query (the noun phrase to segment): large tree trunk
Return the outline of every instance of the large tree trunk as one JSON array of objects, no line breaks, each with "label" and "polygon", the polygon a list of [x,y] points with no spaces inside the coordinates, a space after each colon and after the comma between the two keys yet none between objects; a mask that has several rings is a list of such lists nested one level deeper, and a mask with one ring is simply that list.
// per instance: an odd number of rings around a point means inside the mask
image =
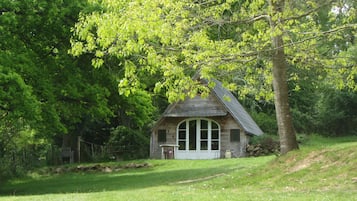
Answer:
[{"label": "large tree trunk", "polygon": [[[278,19],[275,20],[271,20],[272,36],[272,43],[273,49],[272,53],[273,73],[273,81],[274,97],[279,136],[280,140],[281,153],[284,154],[290,151],[298,148],[295,131],[293,126],[293,122],[290,110],[288,98],[287,67],[286,56],[284,50],[284,45],[282,33],[277,35],[276,28],[278,24],[283,22]],[[283,13],[284,1],[279,1],[270,2],[271,7],[272,5],[273,14],[279,13]]]}]

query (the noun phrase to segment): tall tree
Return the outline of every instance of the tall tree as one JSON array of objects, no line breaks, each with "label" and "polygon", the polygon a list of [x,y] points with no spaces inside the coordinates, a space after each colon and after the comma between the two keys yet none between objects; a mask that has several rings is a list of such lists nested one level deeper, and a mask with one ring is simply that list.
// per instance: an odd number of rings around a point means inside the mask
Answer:
[{"label": "tall tree", "polygon": [[284,12],[285,6],[285,0],[277,1],[269,0],[269,5],[271,8],[271,15],[269,18],[271,29],[271,42],[273,50],[271,54],[273,69],[272,67],[273,77],[273,84],[275,105],[279,136],[280,136],[281,152],[286,153],[291,150],[298,148],[298,144],[296,138],[295,131],[293,127],[292,117],[291,115],[288,98],[288,85],[287,80],[288,78],[287,73],[288,65],[284,49],[283,30],[280,29],[279,26],[283,27],[284,19],[281,17]]},{"label": "tall tree", "polygon": [[[298,148],[288,100],[289,92],[288,81],[299,79],[299,74],[288,70],[291,66],[304,69],[319,69],[314,71],[332,74],[329,70],[342,68],[331,63],[332,58],[338,54],[332,50],[342,36],[356,36],[356,16],[352,1],[332,1],[311,0],[307,1],[266,0],[192,1],[163,1],[159,0],[147,1],[136,0],[128,1],[117,1],[105,0],[96,2],[101,11],[86,15],[82,15],[74,31],[74,38],[72,42],[72,54],[79,55],[90,52],[97,56],[92,62],[97,67],[101,66],[108,55],[117,57],[125,61],[125,73],[120,82],[119,86],[128,95],[137,88],[142,86],[140,80],[149,74],[161,73],[162,79],[157,81],[155,90],[165,89],[169,101],[195,96],[199,92],[206,95],[208,90],[190,77],[198,71],[202,78],[222,77],[228,89],[240,91],[240,96],[244,96],[249,93],[253,93],[257,99],[274,97],[282,154]],[[356,82],[352,78],[356,76],[355,63],[346,72],[349,82],[343,85],[354,87]],[[347,50],[354,42],[345,43],[339,51]],[[321,22],[322,16],[328,18],[329,26],[324,26]],[[321,15],[321,10],[326,11],[329,15]],[[340,20],[334,20],[337,14]],[[231,80],[239,84],[238,88]],[[207,86],[212,87],[211,83]]]}]

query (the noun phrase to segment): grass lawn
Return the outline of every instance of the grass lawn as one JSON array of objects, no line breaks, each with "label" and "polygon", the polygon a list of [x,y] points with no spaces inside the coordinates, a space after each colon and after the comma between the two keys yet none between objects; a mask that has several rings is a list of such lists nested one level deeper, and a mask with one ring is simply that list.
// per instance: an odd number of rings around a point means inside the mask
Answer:
[{"label": "grass lawn", "polygon": [[100,172],[45,174],[32,173],[26,178],[13,180],[0,187],[0,201],[14,201],[41,200],[45,201],[58,200],[90,200],[186,200],[300,200],[357,200],[357,138],[338,138],[337,139],[315,138],[311,139],[299,150],[280,157],[273,156],[252,158],[209,160],[147,160],[102,164],[109,166],[123,166],[127,163],[149,163],[150,167],[122,169],[108,173]]}]

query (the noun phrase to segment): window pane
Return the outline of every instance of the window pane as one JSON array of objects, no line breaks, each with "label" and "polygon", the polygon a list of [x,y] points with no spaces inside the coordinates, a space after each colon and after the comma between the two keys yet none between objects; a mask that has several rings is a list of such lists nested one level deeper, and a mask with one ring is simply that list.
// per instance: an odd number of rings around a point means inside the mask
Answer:
[{"label": "window pane", "polygon": [[206,141],[201,141],[200,145],[201,143],[200,147],[201,145],[201,150],[208,150],[208,142]]},{"label": "window pane", "polygon": [[186,131],[179,131],[179,139],[186,139]]},{"label": "window pane", "polygon": [[182,122],[179,127],[179,129],[186,129],[186,121],[184,122]]},{"label": "window pane", "polygon": [[218,150],[219,148],[219,146],[218,141],[212,141],[211,144],[211,149],[214,150]]},{"label": "window pane", "polygon": [[240,129],[231,129],[230,132],[230,141],[233,142],[239,142],[240,140]]},{"label": "window pane", "polygon": [[208,129],[208,121],[206,120],[201,120],[201,129]]},{"label": "window pane", "polygon": [[179,141],[179,148],[177,149],[181,150],[185,150],[186,148],[186,142],[184,141]]},{"label": "window pane", "polygon": [[166,130],[158,130],[158,142],[166,142]]},{"label": "window pane", "polygon": [[201,130],[201,139],[208,139],[208,131],[206,130]]},{"label": "window pane", "polygon": [[196,144],[197,136],[196,137],[197,134],[196,130],[197,126],[196,128],[197,123],[196,125],[196,120],[193,120],[189,122],[189,150],[196,150]]},{"label": "window pane", "polygon": [[210,138],[215,139],[219,139],[219,131],[217,130],[213,130],[211,131],[212,133],[212,137]]},{"label": "window pane", "polygon": [[218,125],[216,123],[212,122],[212,129],[218,129]]}]

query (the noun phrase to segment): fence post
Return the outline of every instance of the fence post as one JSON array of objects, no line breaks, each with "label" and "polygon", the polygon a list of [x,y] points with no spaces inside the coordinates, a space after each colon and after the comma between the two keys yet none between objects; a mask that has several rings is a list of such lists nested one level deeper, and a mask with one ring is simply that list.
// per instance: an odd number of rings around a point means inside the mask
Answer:
[{"label": "fence post", "polygon": [[80,157],[81,153],[80,154],[81,151],[81,146],[80,148],[81,144],[80,146],[81,138],[81,136],[78,136],[77,141],[77,145],[78,159],[78,163],[80,163],[80,161],[81,155]]},{"label": "fence post", "polygon": [[95,144],[91,143],[91,149],[92,161],[94,158],[94,154],[95,156],[94,151],[94,145]]}]

